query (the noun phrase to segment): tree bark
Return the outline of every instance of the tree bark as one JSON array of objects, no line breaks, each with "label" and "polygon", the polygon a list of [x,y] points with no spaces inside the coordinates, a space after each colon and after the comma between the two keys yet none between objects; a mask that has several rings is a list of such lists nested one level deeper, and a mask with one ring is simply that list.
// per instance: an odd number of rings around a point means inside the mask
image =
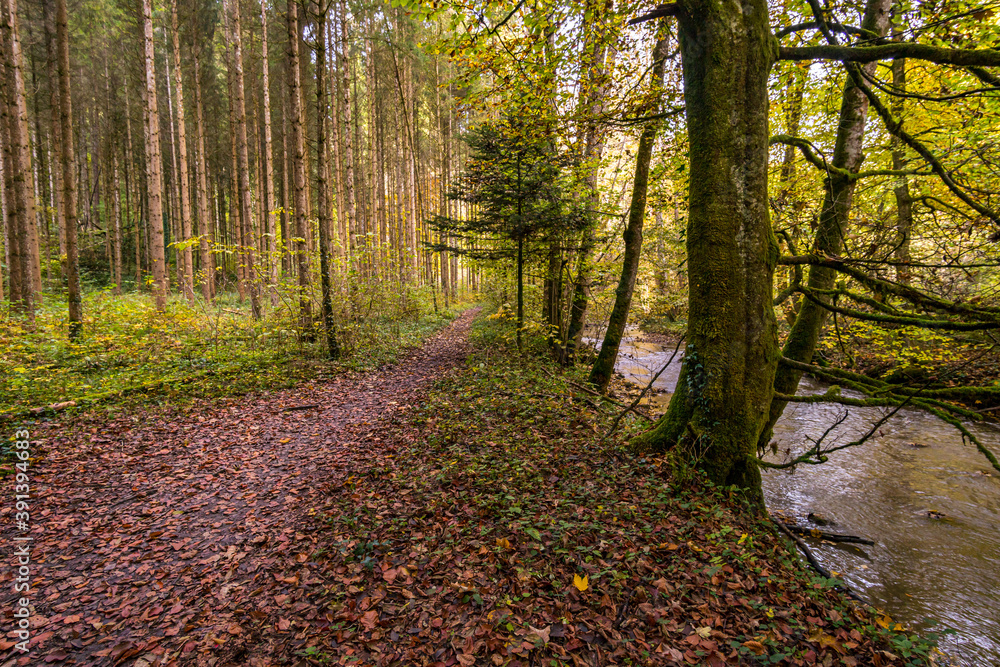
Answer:
[{"label": "tree bark", "polygon": [[[612,311],[602,345],[587,380],[604,392],[613,374],[622,336],[626,326],[640,260],[651,154],[659,123],[651,120],[645,126],[640,137],[636,158],[636,166],[628,221],[624,234],[625,247],[622,270]],[[648,112],[655,113],[663,83],[667,43],[666,39],[660,39],[653,51],[654,64],[652,70],[651,93],[655,101],[646,107]]]},{"label": "tree bark", "polygon": [[[63,189],[63,176],[61,167],[52,169],[54,193],[53,202],[58,232],[60,277],[65,277],[65,266],[63,258],[66,254],[66,224],[64,211],[61,201]],[[51,141],[51,149],[55,159],[59,161],[62,154],[61,139],[62,135],[59,114],[58,86],[50,83],[49,92],[51,127],[50,137]],[[58,57],[55,39],[55,22],[54,7],[51,2],[46,2],[44,9],[45,13],[44,22],[49,71],[58,73]]]},{"label": "tree bark", "polygon": [[176,92],[178,141],[179,173],[176,177],[179,182],[180,214],[180,239],[183,245],[181,252],[182,264],[181,288],[190,302],[194,302],[193,273],[193,254],[190,242],[192,235],[192,227],[191,196],[189,191],[190,175],[187,152],[187,140],[182,71],[181,67],[180,44],[177,10],[177,0],[172,0],[171,5],[172,43],[174,73],[174,87]]},{"label": "tree bark", "polygon": [[255,249],[251,200],[250,173],[243,65],[240,9],[239,0],[227,0],[229,5],[230,21],[230,35],[229,40],[232,46],[233,105],[236,124],[236,153],[239,215],[243,234],[241,253],[244,257],[246,278],[251,305],[252,316],[256,319],[261,318],[261,308],[259,300],[259,289],[255,267]]},{"label": "tree bark", "polygon": [[70,341],[77,339],[83,331],[83,316],[77,248],[77,227],[76,212],[77,208],[76,183],[73,172],[75,162],[69,50],[68,20],[66,0],[56,0],[56,30],[57,36],[60,119],[62,138],[62,148],[61,163],[63,178],[62,207],[65,212],[67,261],[66,267],[69,332]]},{"label": "tree bark", "polygon": [[276,257],[276,242],[277,236],[275,214],[276,208],[274,186],[274,171],[272,145],[268,38],[267,13],[267,2],[261,2],[262,52],[262,94],[264,133],[262,186],[264,206],[265,206],[267,267],[269,278],[271,304],[276,307],[279,303],[279,296],[277,290],[279,264]]},{"label": "tree bark", "polygon": [[300,319],[300,327],[305,338],[311,338],[313,330],[311,308],[308,257],[305,240],[308,234],[306,218],[307,212],[305,159],[305,139],[302,121],[303,114],[301,78],[299,56],[300,26],[298,18],[297,0],[289,0],[287,14],[287,24],[289,47],[288,57],[290,108],[293,150],[292,164],[294,187],[294,199],[295,239],[291,246],[296,257],[298,274]]},{"label": "tree bark", "polygon": [[331,223],[329,193],[327,181],[327,156],[326,119],[327,115],[326,80],[326,43],[327,9],[318,5],[324,4],[327,0],[317,0],[315,17],[316,57],[317,197],[320,256],[322,314],[329,358],[334,359],[340,357],[340,349],[337,337],[332,302],[332,291],[330,271],[330,229]]},{"label": "tree bark", "polygon": [[759,472],[755,460],[756,445],[770,401],[778,350],[771,284],[779,250],[769,222],[767,199],[768,113],[769,107],[767,78],[778,47],[768,25],[768,8],[765,0],[687,1],[678,15],[689,145],[690,200],[687,239],[689,274],[688,351],[667,413],[652,430],[633,441],[638,450],[662,451],[674,448],[705,472],[713,483],[743,486],[754,503],[762,504]]},{"label": "tree bark", "polygon": [[354,156],[352,136],[352,111],[350,95],[350,56],[349,27],[347,21],[346,0],[339,1],[340,32],[341,43],[339,72],[342,83],[341,87],[343,120],[340,133],[342,143],[343,175],[343,186],[345,194],[345,225],[350,237],[349,248],[355,270],[359,269],[358,263],[360,235],[358,229],[358,216],[356,212],[356,205],[354,174]]},{"label": "tree bark", "polygon": [[[869,104],[867,97],[855,84],[852,78],[848,77],[844,89],[831,170],[824,183],[825,193],[812,252],[834,256],[840,255],[849,225],[854,190],[857,180],[845,177],[844,172],[857,173],[864,161],[863,144],[866,120]],[[804,298],[781,353],[784,357],[804,363],[811,362],[829,312],[812,300]],[[889,25],[889,11],[893,0],[868,0],[861,28],[884,37]],[[774,384],[775,393],[791,395],[795,393],[802,374],[799,370],[779,365]],[[829,290],[834,286],[837,274],[835,270],[825,267],[810,267],[807,282],[808,288],[813,291]],[[768,420],[760,435],[759,448],[762,452],[770,442],[775,424],[786,406],[786,401],[774,400],[770,406]],[[864,66],[864,71],[870,75],[875,71],[875,62]]]},{"label": "tree bark", "polygon": [[35,306],[40,297],[41,280],[36,221],[36,205],[32,180],[32,165],[22,57],[17,25],[18,21],[16,0],[0,0],[0,8],[2,12],[3,50],[7,120],[7,146],[10,156],[12,205],[8,211],[9,237],[12,245],[11,260],[18,271],[11,271],[12,302],[26,314],[29,323],[33,325]]},{"label": "tree bark", "polygon": [[156,308],[159,312],[165,310],[167,296],[169,292],[169,276],[166,266],[163,209],[163,188],[161,168],[161,151],[155,68],[155,60],[152,18],[152,0],[143,0],[143,16],[145,72],[145,94],[144,123],[146,151],[147,194],[149,218],[151,261],[154,284],[153,288]]},{"label": "tree bark", "polygon": [[[894,259],[899,263],[896,267],[896,278],[901,284],[908,285],[912,278],[912,272],[908,265],[911,261],[910,248],[913,224],[912,201],[907,176],[899,176],[894,189],[897,208],[896,236],[894,254]],[[893,91],[902,94],[906,92],[906,60],[901,58],[892,61]],[[905,170],[908,164],[905,147],[898,137],[892,136],[892,170]],[[894,98],[893,116],[901,120],[905,105],[903,96]]]},{"label": "tree bark", "polygon": [[202,295],[206,302],[212,301],[215,291],[215,271],[213,257],[211,250],[212,239],[210,231],[210,210],[208,198],[207,165],[207,155],[205,137],[204,114],[200,76],[201,47],[196,45],[194,59],[194,79],[196,142],[197,151],[195,167],[197,184],[197,193],[200,269],[203,274]]}]

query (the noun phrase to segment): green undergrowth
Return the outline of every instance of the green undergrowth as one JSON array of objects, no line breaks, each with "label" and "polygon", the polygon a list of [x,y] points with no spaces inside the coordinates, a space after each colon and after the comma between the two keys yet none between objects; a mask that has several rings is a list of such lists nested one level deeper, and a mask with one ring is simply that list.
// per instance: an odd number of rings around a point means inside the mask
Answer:
[{"label": "green undergrowth", "polygon": [[616,438],[603,438],[618,409],[599,407],[542,355],[518,356],[510,347],[508,325],[492,319],[475,323],[467,366],[439,381],[425,403],[394,427],[395,437],[332,491],[319,561],[344,584],[330,588],[331,637],[307,647],[301,655],[323,664],[599,665],[744,664],[836,665],[923,665],[932,647],[926,639],[906,633],[888,619],[849,601],[836,587],[843,583],[815,576],[764,521],[746,511],[734,489],[711,487],[679,463],[633,455]]},{"label": "green undergrowth", "polygon": [[296,319],[285,307],[271,308],[259,322],[251,319],[249,302],[240,302],[233,293],[220,293],[212,305],[198,299],[193,306],[179,298],[171,299],[165,312],[157,313],[148,294],[128,293],[117,297],[106,290],[86,294],[84,336],[76,342],[68,341],[65,303],[51,295],[37,313],[35,327],[28,331],[20,320],[3,311],[0,318],[0,422],[30,414],[30,410],[72,401],[81,406],[216,397],[290,386],[301,381],[335,373],[343,369],[368,370],[389,363],[455,317],[456,309],[436,312],[415,293],[405,308],[372,313],[363,321],[339,321],[337,331],[347,355],[335,363],[325,359],[322,335],[311,342],[300,335]]}]

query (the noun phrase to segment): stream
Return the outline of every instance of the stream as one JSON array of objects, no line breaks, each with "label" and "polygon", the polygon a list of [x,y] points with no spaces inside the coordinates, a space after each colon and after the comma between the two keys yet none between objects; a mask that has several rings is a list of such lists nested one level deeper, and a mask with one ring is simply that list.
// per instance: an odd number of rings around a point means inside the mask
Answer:
[{"label": "stream", "polygon": [[[793,471],[764,470],[763,485],[768,510],[793,518],[804,527],[817,527],[805,518],[812,512],[830,522],[823,530],[867,537],[876,541],[875,546],[834,545],[807,538],[817,558],[830,570],[839,573],[849,586],[895,621],[919,630],[954,631],[940,639],[940,646],[952,661],[963,666],[1000,665],[1000,477],[973,445],[965,445],[955,428],[922,411],[903,409],[881,427],[881,434],[863,445],[835,452],[824,465],[799,465]],[[811,444],[806,437],[819,438],[845,411],[844,405],[791,403],[774,429],[779,452],[769,460],[780,462],[805,451]],[[674,348],[637,339],[632,331],[622,343],[615,369],[629,381],[644,387],[669,358]],[[880,408],[850,408],[845,422],[828,436],[823,445],[850,442],[869,430],[883,414]],[[975,423],[966,425],[993,452],[1000,452],[1000,429],[990,424]],[[679,374],[682,352],[653,386],[663,392],[673,392]],[[800,384],[798,394],[820,394],[829,386],[806,376]],[[659,393],[647,399],[654,414],[664,412],[671,394]]]}]

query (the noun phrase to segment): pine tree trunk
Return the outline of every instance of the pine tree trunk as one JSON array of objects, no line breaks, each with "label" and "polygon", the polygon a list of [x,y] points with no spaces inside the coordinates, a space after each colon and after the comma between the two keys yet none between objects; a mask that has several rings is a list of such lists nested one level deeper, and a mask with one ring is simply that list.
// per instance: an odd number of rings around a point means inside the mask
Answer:
[{"label": "pine tree trunk", "polygon": [[279,295],[276,288],[279,275],[276,249],[277,229],[275,212],[274,174],[271,119],[268,37],[266,2],[261,2],[262,51],[262,94],[264,133],[264,142],[262,154],[263,166],[262,180],[263,198],[265,208],[267,268],[269,279],[271,304],[275,307],[279,305]]},{"label": "pine tree trunk", "polygon": [[149,215],[148,220],[150,239],[150,256],[154,284],[153,288],[156,308],[159,312],[165,310],[167,296],[169,292],[169,276],[167,271],[164,239],[162,164],[156,82],[151,0],[143,0],[144,63],[145,87],[144,130],[146,150],[147,195]]},{"label": "pine tree trunk", "polygon": [[60,118],[61,131],[63,136],[61,162],[63,177],[62,208],[65,212],[66,221],[67,275],[67,289],[69,329],[69,340],[77,339],[83,330],[83,317],[78,258],[77,257],[76,183],[72,172],[75,163],[69,49],[68,20],[66,0],[56,0],[56,27],[57,36]]},{"label": "pine tree trunk", "polygon": [[343,172],[343,179],[345,195],[345,225],[350,237],[350,254],[355,270],[359,269],[358,263],[360,238],[358,227],[357,205],[355,194],[354,167],[354,156],[352,136],[352,113],[350,89],[350,47],[346,8],[346,0],[339,0],[340,34],[341,45],[339,72],[342,84],[341,88],[343,121],[340,132],[342,144]]},{"label": "pine tree trunk", "polygon": [[[327,181],[327,152],[326,123],[327,111],[326,86],[326,45],[327,11],[321,10],[315,13],[316,57],[316,100],[317,174],[317,198],[321,279],[321,292],[323,323],[327,342],[329,359],[337,359],[340,355],[340,348],[337,339],[332,302],[332,291],[330,271],[330,246],[329,231],[331,226],[329,193]],[[319,0],[319,4],[326,0]]]},{"label": "pine tree trunk", "polygon": [[112,270],[114,285],[113,293],[119,296],[122,292],[122,236],[121,213],[120,182],[118,156],[114,151],[112,161],[113,219],[109,229],[112,233]]},{"label": "pine tree trunk", "polygon": [[197,153],[195,167],[197,187],[198,224],[200,267],[203,274],[202,295],[206,302],[210,302],[215,293],[215,270],[211,246],[213,242],[210,227],[211,215],[209,203],[207,172],[207,155],[205,139],[204,114],[202,99],[200,73],[201,50],[199,45],[195,50],[194,63],[194,79],[196,142]]},{"label": "pine tree trunk", "polygon": [[171,0],[172,45],[174,69],[174,87],[176,92],[178,140],[179,173],[176,177],[179,182],[180,212],[180,240],[184,244],[181,252],[183,272],[181,279],[181,287],[186,297],[193,303],[194,299],[193,276],[193,255],[192,248],[189,244],[192,236],[192,228],[191,195],[189,191],[190,175],[187,151],[187,140],[184,98],[177,10],[177,0]]},{"label": "pine tree trunk", "polygon": [[298,275],[300,318],[300,327],[306,339],[311,339],[313,327],[311,309],[309,271],[309,259],[305,240],[308,236],[305,155],[305,134],[302,121],[303,115],[302,92],[299,50],[301,28],[298,18],[298,6],[295,0],[288,2],[287,21],[289,48],[288,58],[291,129],[293,147],[292,166],[294,186],[294,199],[295,241],[290,245],[296,257]]},{"label": "pine tree trunk", "polygon": [[229,40],[232,47],[233,104],[236,123],[236,169],[239,215],[243,232],[242,249],[245,265],[245,274],[251,305],[252,314],[255,319],[261,318],[261,311],[255,264],[255,246],[253,231],[250,179],[250,169],[244,83],[240,9],[239,0],[227,0],[229,4],[230,20],[230,33]]},{"label": "pine tree trunk", "polygon": [[637,449],[659,451],[675,448],[706,472],[711,482],[743,486],[754,503],[762,503],[759,472],[755,462],[756,445],[771,397],[777,354],[777,338],[772,297],[772,279],[779,251],[769,221],[767,198],[768,122],[768,74],[776,54],[776,43],[770,31],[766,0],[725,1],[688,0],[678,16],[689,146],[690,199],[687,241],[690,282],[689,293],[688,350],[674,396],[666,414],[653,429],[634,441]]},{"label": "pine tree trunk", "polygon": [[32,180],[32,164],[22,59],[17,24],[18,20],[16,0],[0,0],[1,23],[0,28],[3,33],[4,86],[6,96],[7,138],[5,145],[9,153],[10,163],[12,204],[8,212],[9,237],[11,244],[11,263],[17,264],[16,271],[11,270],[12,302],[26,314],[29,324],[33,325],[35,308],[41,289],[40,266],[38,254],[34,190]]}]

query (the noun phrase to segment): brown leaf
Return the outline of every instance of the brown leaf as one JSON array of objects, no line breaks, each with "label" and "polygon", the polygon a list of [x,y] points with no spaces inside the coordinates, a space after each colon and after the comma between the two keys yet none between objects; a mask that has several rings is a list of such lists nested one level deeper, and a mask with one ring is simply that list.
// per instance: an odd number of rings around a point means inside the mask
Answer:
[{"label": "brown leaf", "polygon": [[361,625],[367,630],[371,631],[375,628],[378,622],[378,611],[373,609],[363,615],[360,620]]}]

